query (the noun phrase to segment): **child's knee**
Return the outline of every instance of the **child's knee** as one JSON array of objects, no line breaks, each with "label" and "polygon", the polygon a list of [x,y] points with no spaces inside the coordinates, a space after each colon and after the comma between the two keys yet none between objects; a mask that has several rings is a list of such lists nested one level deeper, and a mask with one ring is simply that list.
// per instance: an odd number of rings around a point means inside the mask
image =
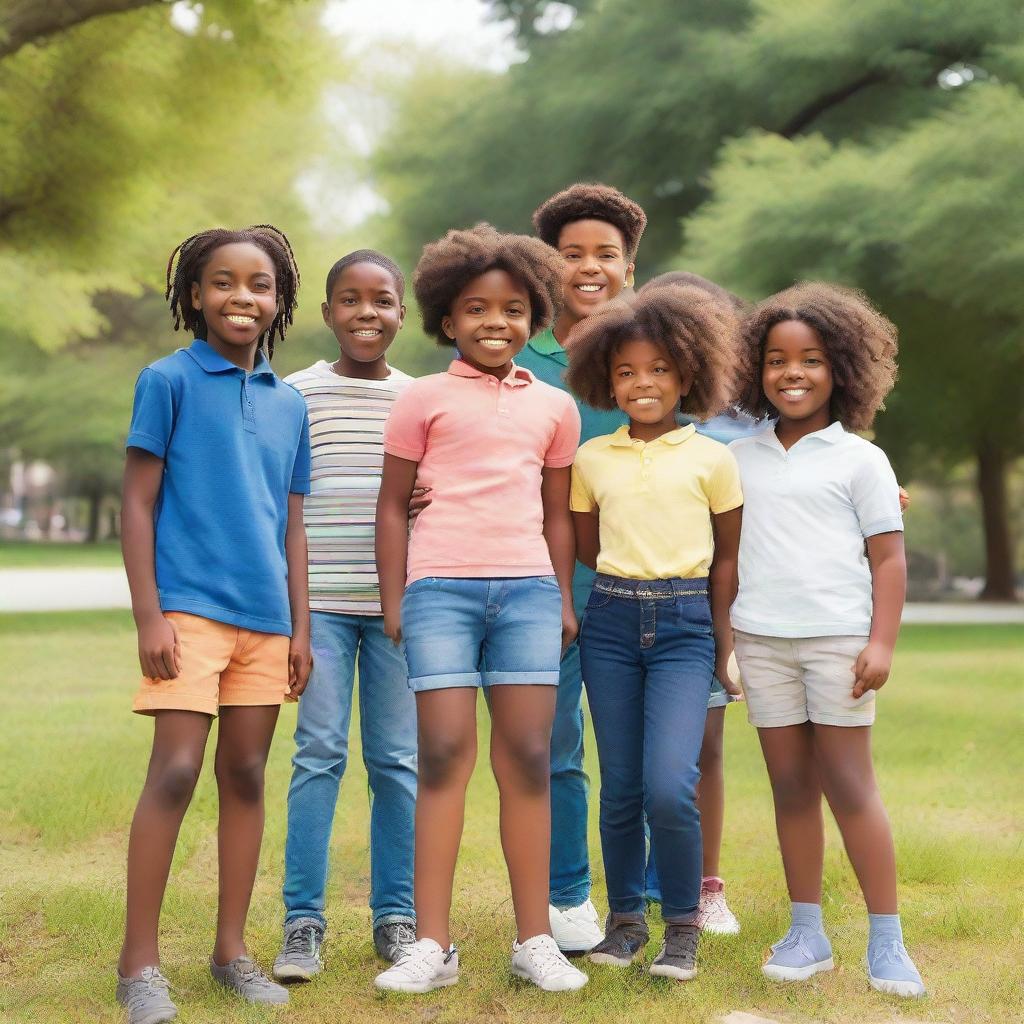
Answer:
[{"label": "child's knee", "polygon": [[463,778],[467,781],[471,774],[476,751],[475,737],[466,737],[449,734],[442,736],[421,737],[418,752],[418,782],[420,786],[431,787],[442,787]]},{"label": "child's knee", "polygon": [[222,793],[227,792],[244,803],[257,803],[262,800],[264,791],[265,760],[259,755],[250,757],[223,760],[217,763],[216,774],[219,788]]},{"label": "child's knee", "polygon": [[201,762],[188,758],[172,758],[154,768],[147,783],[147,788],[165,808],[178,809],[187,806],[191,799],[201,771]]},{"label": "child's knee", "polygon": [[[519,787],[533,793],[543,793],[549,786],[551,763],[551,750],[550,735],[545,732],[537,732],[502,740],[500,744],[500,767],[510,766],[515,772],[516,780]],[[492,743],[492,764],[499,770],[499,759],[494,756],[499,753],[499,747]]]},{"label": "child's knee", "polygon": [[777,773],[770,778],[776,809],[783,813],[798,813],[820,806],[821,791],[816,780],[812,777],[799,773]]},{"label": "child's knee", "polygon": [[832,773],[828,781],[828,802],[834,814],[838,816],[859,814],[872,804],[877,796],[877,789],[872,779],[865,779],[858,772],[840,771],[836,773]]},{"label": "child's knee", "polygon": [[681,824],[690,824],[699,819],[699,813],[696,807],[696,786],[699,776],[696,771],[682,779],[659,778],[645,783],[644,807],[649,823],[654,827],[677,827]]}]

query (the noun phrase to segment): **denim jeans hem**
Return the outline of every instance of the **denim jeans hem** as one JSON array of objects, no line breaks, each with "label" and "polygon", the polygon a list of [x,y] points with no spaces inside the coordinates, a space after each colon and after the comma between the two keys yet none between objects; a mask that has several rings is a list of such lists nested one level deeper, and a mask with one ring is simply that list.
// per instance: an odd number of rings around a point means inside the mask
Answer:
[{"label": "denim jeans hem", "polygon": [[644,916],[646,912],[646,900],[643,896],[635,898],[609,898],[608,902],[610,911],[617,914],[627,914]]},{"label": "denim jeans hem", "polygon": [[310,918],[319,921],[322,926],[326,928],[326,919],[323,913],[315,910],[293,909],[286,912],[284,920],[285,925],[295,920],[302,918]]},{"label": "denim jeans hem", "polygon": [[697,908],[685,910],[676,910],[662,905],[662,919],[667,924],[694,924],[697,916]]},{"label": "denim jeans hem", "polygon": [[583,882],[568,890],[560,890],[559,892],[550,894],[549,899],[549,904],[559,910],[575,909],[588,901],[591,895],[591,881],[589,877]]}]

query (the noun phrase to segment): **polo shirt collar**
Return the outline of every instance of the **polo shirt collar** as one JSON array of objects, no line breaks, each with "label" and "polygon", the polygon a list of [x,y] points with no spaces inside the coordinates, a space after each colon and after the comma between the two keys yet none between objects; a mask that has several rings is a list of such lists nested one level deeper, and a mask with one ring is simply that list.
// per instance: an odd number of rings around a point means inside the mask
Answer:
[{"label": "polo shirt collar", "polygon": [[[841,441],[846,432],[840,421],[835,421],[827,427],[809,434],[802,438],[791,447],[790,451],[798,445],[808,441],[817,441],[829,444],[835,444]],[[783,447],[775,432],[776,420],[770,420],[763,430],[755,436],[755,441],[782,451]]]},{"label": "polo shirt collar", "polygon": [[[525,386],[534,382],[535,378],[531,371],[513,363],[511,372],[500,381],[501,384],[512,387]],[[452,360],[447,370],[449,374],[466,378],[481,378],[486,375],[461,358]]]},{"label": "polo shirt collar", "polygon": [[[695,425],[691,423],[679,427],[660,436],[647,444],[652,444],[660,442],[671,445],[679,445],[694,435],[696,431]],[[611,436],[610,445],[616,447],[634,447],[635,440],[630,436],[628,424],[623,424]]]},{"label": "polo shirt collar", "polygon": [[[190,347],[185,350],[203,370],[209,373],[218,373],[241,370],[241,368],[228,360],[213,349],[205,340],[195,339]],[[262,349],[257,349],[252,376],[263,375],[276,376]]]},{"label": "polo shirt collar", "polygon": [[528,346],[541,355],[553,359],[563,365],[568,366],[568,358],[564,349],[554,336],[553,331],[549,328],[536,336],[528,342]]}]

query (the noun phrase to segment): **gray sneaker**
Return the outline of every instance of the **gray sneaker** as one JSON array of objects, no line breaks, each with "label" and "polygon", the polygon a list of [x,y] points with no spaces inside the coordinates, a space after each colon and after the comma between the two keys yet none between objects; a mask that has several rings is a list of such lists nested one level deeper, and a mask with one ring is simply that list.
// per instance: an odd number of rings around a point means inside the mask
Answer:
[{"label": "gray sneaker", "polygon": [[651,975],[670,978],[680,981],[692,980],[697,974],[696,961],[700,930],[697,924],[666,924],[664,942],[658,955],[648,968]]},{"label": "gray sneaker", "polygon": [[213,978],[220,984],[236,993],[244,999],[252,1003],[280,1005],[289,1003],[289,994],[285,988],[270,980],[254,961],[246,955],[241,955],[222,967],[211,958],[210,969]]},{"label": "gray sneaker", "polygon": [[142,968],[141,976],[125,978],[118,973],[116,1001],[128,1010],[128,1024],[159,1024],[173,1020],[177,1015],[177,1008],[169,996],[170,984],[155,965]]},{"label": "gray sneaker", "polygon": [[604,939],[591,950],[588,960],[597,964],[606,964],[623,967],[629,965],[649,941],[650,936],[646,922],[639,915],[618,915],[610,912],[607,919]]},{"label": "gray sneaker", "polygon": [[417,940],[414,922],[407,920],[398,920],[379,925],[373,929],[374,945],[379,956],[389,963],[395,964],[408,953],[409,949]]},{"label": "gray sneaker", "polygon": [[274,978],[281,982],[308,981],[322,970],[323,964],[321,951],[325,932],[324,926],[315,918],[301,917],[285,923],[282,947],[274,963],[272,971]]}]

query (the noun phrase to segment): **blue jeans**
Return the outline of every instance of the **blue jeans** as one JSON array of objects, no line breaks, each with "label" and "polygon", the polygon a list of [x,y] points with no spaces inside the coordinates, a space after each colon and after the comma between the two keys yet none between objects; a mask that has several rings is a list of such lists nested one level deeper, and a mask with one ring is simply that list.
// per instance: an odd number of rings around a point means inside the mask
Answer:
[{"label": "blue jeans", "polygon": [[661,871],[662,913],[667,921],[687,920],[698,908],[702,872],[702,844],[699,813],[695,805],[699,758],[714,667],[714,643],[706,580],[633,581],[599,574],[585,614],[581,636],[581,661],[598,747],[601,774],[600,827],[610,910],[621,913],[642,913],[645,909],[645,814],[657,863],[673,868]]},{"label": "blue jeans", "polygon": [[287,921],[307,916],[325,922],[324,914],[329,844],[340,784],[346,768],[355,670],[358,658],[361,738],[371,801],[370,838],[371,879],[369,900],[374,926],[396,920],[414,920],[413,883],[414,819],[417,778],[417,729],[415,699],[407,684],[407,672],[402,650],[384,635],[382,617],[315,612],[311,614],[313,668],[306,691],[299,700],[292,778],[288,794],[288,823],[283,894]]},{"label": "blue jeans", "polygon": [[583,768],[584,750],[584,718],[582,706],[583,681],[579,646],[573,643],[561,660],[551,745],[551,818],[550,903],[560,909],[578,906],[590,898],[591,882],[587,839],[589,778]]}]

